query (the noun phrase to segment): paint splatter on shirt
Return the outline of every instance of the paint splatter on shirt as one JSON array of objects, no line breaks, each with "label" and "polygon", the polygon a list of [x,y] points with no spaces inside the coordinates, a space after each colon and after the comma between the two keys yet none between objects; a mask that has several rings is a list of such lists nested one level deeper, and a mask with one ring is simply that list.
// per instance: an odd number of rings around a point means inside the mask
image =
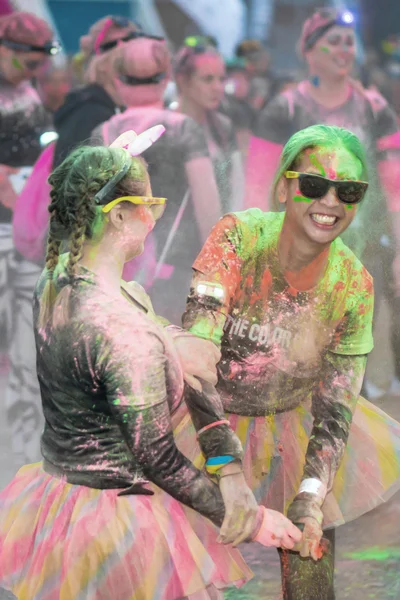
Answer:
[{"label": "paint splatter on shirt", "polygon": [[[226,216],[217,224],[194,264],[195,276],[183,325],[198,335],[220,344],[223,357],[219,365],[219,389],[226,411],[249,416],[258,416],[295,407],[307,397],[320,377],[324,354],[328,352],[340,355],[367,355],[373,347],[372,331],[373,287],[371,277],[349,249],[338,239],[331,244],[327,268],[316,288],[306,292],[299,292],[289,285],[279,265],[277,246],[284,217],[283,213],[264,213],[258,209],[251,209],[245,212]],[[215,282],[223,287],[224,299],[219,309],[209,308],[194,289],[200,281]]]},{"label": "paint splatter on shirt", "polygon": [[[124,294],[114,295],[100,285],[93,273],[81,267],[73,281],[70,302],[70,316],[65,324],[57,327],[47,326],[44,330],[35,325],[38,375],[46,425],[42,437],[42,452],[50,471],[66,477],[69,482],[96,488],[130,488],[151,481],[175,498],[193,508],[216,523],[221,525],[224,514],[224,505],[218,487],[177,450],[170,417],[182,403],[183,377],[180,362],[171,337],[151,314],[147,314],[140,301],[133,305]],[[65,267],[67,255],[63,255],[55,275],[58,290],[70,283]],[[34,302],[34,320],[37,325],[40,298],[48,275],[45,270],[36,287]],[[198,427],[204,427],[203,416],[209,414],[208,407],[197,397]],[[222,451],[211,437],[208,443],[217,451]]]},{"label": "paint splatter on shirt", "polygon": [[366,356],[372,349],[373,286],[371,277],[356,257],[338,238],[331,244],[327,267],[318,284],[310,292],[298,291],[289,285],[279,265],[277,247],[284,217],[283,213],[264,213],[257,208],[245,212],[227,215],[215,226],[194,265],[194,274],[191,291],[183,319],[184,326],[198,336],[212,340],[221,347],[222,358],[218,366],[219,378],[217,389],[227,412],[252,417],[258,417],[292,409],[303,403],[306,407],[310,401],[314,423],[306,455],[304,477],[317,477],[330,489],[345,449],[366,366]]}]

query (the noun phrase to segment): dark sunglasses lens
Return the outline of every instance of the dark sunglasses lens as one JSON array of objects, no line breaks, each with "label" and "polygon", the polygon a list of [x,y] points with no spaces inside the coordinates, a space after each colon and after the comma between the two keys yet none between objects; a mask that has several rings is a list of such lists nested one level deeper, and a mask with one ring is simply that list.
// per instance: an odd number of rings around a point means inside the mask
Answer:
[{"label": "dark sunglasses lens", "polygon": [[312,199],[322,198],[328,191],[329,183],[328,181],[322,178],[315,176],[310,175],[300,176],[299,185],[301,194],[307,198]]},{"label": "dark sunglasses lens", "polygon": [[363,198],[366,192],[367,187],[361,183],[355,182],[346,182],[338,185],[337,189],[338,197],[343,203],[348,204],[356,204],[360,202]]},{"label": "dark sunglasses lens", "polygon": [[109,51],[117,46],[119,40],[115,40],[106,43],[100,46],[99,49],[100,53],[104,53]]},{"label": "dark sunglasses lens", "polygon": [[33,71],[37,69],[39,67],[43,65],[43,62],[41,61],[29,61],[29,60],[25,62],[25,65],[28,70]]}]

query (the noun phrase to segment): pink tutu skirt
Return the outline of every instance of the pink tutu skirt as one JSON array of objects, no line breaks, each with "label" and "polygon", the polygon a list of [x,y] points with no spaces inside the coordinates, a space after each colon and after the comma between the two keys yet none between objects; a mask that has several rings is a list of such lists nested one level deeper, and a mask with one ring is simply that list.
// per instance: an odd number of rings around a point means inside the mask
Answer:
[{"label": "pink tutu skirt", "polygon": [[[400,487],[400,424],[378,408],[360,397],[354,416],[346,450],[331,491],[328,495],[323,506],[325,529],[332,528],[357,518],[388,500]],[[232,427],[241,441],[244,449],[244,469],[247,482],[254,492],[258,502],[268,507],[285,513],[298,491],[302,477],[308,443],[314,421],[309,407],[307,403],[289,412],[263,417],[249,417],[227,414]],[[192,445],[195,434],[190,418],[186,415],[175,429],[176,442],[181,451],[199,468],[203,467],[205,460],[197,445]]]},{"label": "pink tutu skirt", "polygon": [[10,591],[20,600],[175,600],[185,598],[192,600],[215,600],[223,597],[219,590],[233,584],[240,586],[253,576],[236,549],[216,543],[218,531],[211,522],[178,502],[154,485],[149,487],[155,492],[154,496],[118,496],[118,490],[100,490],[69,484],[46,473],[40,463],[23,467],[9,485],[0,495],[0,586]]}]

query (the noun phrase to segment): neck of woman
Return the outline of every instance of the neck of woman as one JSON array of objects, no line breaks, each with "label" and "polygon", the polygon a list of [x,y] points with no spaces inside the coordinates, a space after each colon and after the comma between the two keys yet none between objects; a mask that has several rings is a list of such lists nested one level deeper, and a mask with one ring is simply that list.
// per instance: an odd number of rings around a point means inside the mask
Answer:
[{"label": "neck of woman", "polygon": [[122,275],[124,264],[124,258],[121,253],[116,249],[111,250],[109,246],[87,242],[84,245],[82,256],[78,263],[91,271],[96,275],[97,281],[100,287],[104,289],[109,293],[116,294],[120,294],[120,290]]},{"label": "neck of woman", "polygon": [[180,100],[180,112],[190,117],[195,121],[201,125],[207,124],[207,111],[199,105],[186,98],[182,96]]},{"label": "neck of woman", "polygon": [[293,232],[288,225],[284,222],[278,244],[278,251],[279,263],[287,281],[292,287],[299,291],[306,291],[315,287],[323,276],[325,271],[329,255],[330,244],[323,245],[311,241]]},{"label": "neck of woman", "polygon": [[346,77],[333,79],[327,78],[324,76],[317,76],[312,78],[313,82],[309,81],[306,83],[308,91],[315,101],[327,108],[332,108],[343,105],[348,100],[350,92],[350,80]]}]

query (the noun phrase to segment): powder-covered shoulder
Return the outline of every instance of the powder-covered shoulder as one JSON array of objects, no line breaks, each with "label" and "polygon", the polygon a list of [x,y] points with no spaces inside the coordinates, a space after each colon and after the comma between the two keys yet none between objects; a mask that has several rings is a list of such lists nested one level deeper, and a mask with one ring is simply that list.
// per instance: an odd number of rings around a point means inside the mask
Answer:
[{"label": "powder-covered shoulder", "polygon": [[284,218],[284,212],[265,212],[257,208],[252,208],[245,211],[234,213],[232,213],[242,227],[247,229],[250,232],[256,234],[272,232],[270,234],[275,234],[276,232],[281,230]]},{"label": "powder-covered shoulder", "polygon": [[334,257],[332,263],[332,268],[340,269],[340,273],[342,281],[347,279],[351,290],[367,293],[373,295],[373,278],[359,259],[355,255],[350,248],[347,247],[340,238],[337,238],[334,243]]}]

